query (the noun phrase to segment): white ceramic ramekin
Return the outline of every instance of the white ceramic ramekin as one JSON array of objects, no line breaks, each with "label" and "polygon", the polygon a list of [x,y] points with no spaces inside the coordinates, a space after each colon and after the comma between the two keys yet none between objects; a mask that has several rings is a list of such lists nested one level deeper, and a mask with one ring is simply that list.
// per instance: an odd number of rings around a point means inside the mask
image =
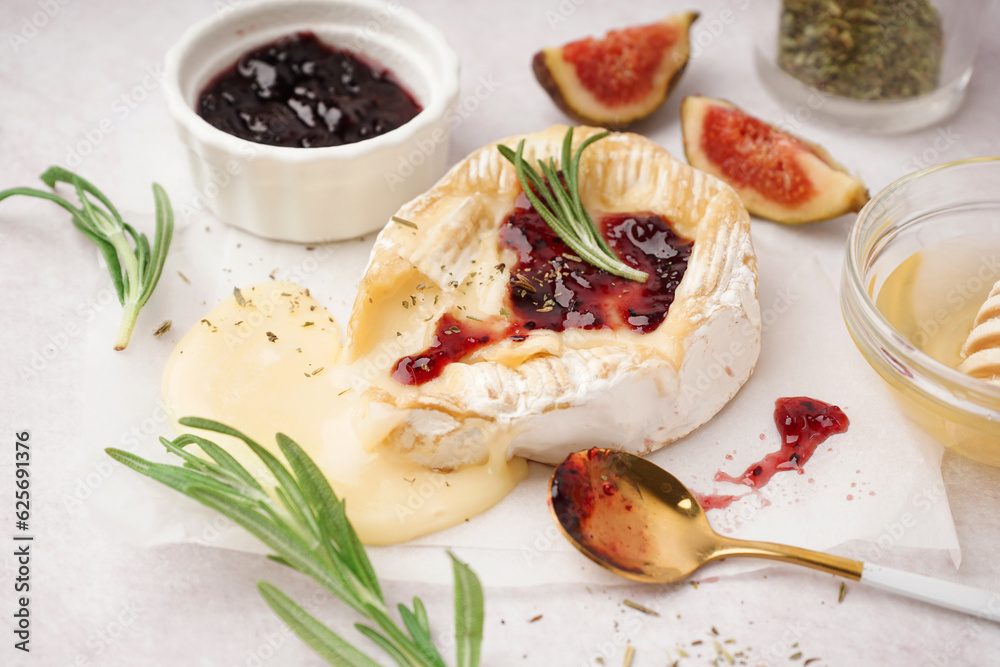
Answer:
[{"label": "white ceramic ramekin", "polygon": [[[319,242],[353,238],[381,228],[401,205],[428,189],[446,170],[449,138],[448,118],[457,100],[459,60],[440,31],[397,2],[377,3],[370,0],[263,0],[223,11],[191,27],[166,54],[164,96],[189,155],[199,202],[223,221],[263,237],[298,242]],[[385,134],[352,144],[318,148],[277,147],[249,142],[214,128],[195,113],[198,96],[212,78],[235,63],[243,53],[291,34],[309,30],[326,43],[362,55],[391,71],[424,108],[410,122]]]}]

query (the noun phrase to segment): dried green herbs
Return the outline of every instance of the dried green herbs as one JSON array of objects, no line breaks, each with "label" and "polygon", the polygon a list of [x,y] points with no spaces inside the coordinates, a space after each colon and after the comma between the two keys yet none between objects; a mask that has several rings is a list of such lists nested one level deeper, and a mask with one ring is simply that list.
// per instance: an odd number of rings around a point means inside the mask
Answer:
[{"label": "dried green herbs", "polygon": [[937,85],[942,63],[943,43],[940,17],[929,0],[783,0],[779,34],[778,65],[793,77],[825,93],[864,100],[900,100],[930,93]]}]

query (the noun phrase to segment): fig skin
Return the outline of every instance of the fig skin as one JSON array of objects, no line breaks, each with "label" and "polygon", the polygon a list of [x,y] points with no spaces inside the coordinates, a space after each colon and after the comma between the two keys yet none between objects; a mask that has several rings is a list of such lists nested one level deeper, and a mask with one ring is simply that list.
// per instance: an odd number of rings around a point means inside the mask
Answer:
[{"label": "fig skin", "polygon": [[[689,164],[726,182],[736,191],[744,205],[752,215],[785,224],[800,224],[825,220],[860,211],[870,198],[863,182],[835,160],[823,147],[761,121],[727,101],[703,96],[689,96],[681,102],[681,119],[685,153]],[[786,200],[767,193],[733,173],[733,164],[725,169],[708,155],[703,141],[707,115],[712,108],[724,110],[738,118],[769,129],[768,135],[773,141],[756,146],[758,152],[744,161],[748,172],[760,171],[763,178],[778,180],[797,183],[795,193],[787,193]]]},{"label": "fig skin", "polygon": [[[689,11],[673,15],[653,25],[664,25],[676,30],[677,40],[663,52],[658,68],[653,77],[652,88],[647,95],[636,101],[620,104],[609,104],[598,99],[581,81],[573,64],[564,58],[564,50],[568,45],[545,48],[535,54],[532,61],[532,66],[535,77],[554,102],[567,116],[582,124],[604,127],[613,130],[622,130],[654,113],[665,101],[677,84],[686,68],[690,55],[690,27],[699,16],[698,11]],[[594,41],[601,42],[608,39],[607,35]]]}]

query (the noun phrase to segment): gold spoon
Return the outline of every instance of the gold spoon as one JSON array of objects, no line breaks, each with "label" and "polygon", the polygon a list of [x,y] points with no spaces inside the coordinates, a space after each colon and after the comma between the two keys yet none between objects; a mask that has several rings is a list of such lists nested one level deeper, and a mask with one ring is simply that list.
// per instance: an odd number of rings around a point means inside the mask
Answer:
[{"label": "gold spoon", "polygon": [[685,579],[706,563],[723,558],[746,556],[783,561],[817,569],[937,605],[1000,622],[1000,595],[969,587],[833,555],[780,544],[733,539],[714,532],[695,496],[671,474],[641,457],[619,451],[597,448],[571,455],[555,469],[550,480],[549,508],[564,535],[583,553],[607,569],[631,580],[653,583],[670,583]]}]

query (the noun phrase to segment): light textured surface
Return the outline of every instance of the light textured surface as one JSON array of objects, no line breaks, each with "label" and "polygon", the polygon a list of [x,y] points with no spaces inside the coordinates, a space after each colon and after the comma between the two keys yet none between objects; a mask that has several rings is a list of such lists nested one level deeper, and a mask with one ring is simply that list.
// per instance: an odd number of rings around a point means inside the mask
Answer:
[{"label": "light textured surface", "polygon": [[[160,290],[139,322],[133,347],[117,357],[109,349],[119,315],[95,251],[57,208],[24,199],[0,203],[0,426],[4,435],[0,463],[0,664],[23,666],[317,665],[321,662],[283,628],[253,589],[257,579],[273,581],[353,638],[353,617],[302,578],[256,555],[194,545],[136,546],[128,531],[99,518],[98,497],[127,476],[93,453],[107,444],[151,452],[166,423],[156,400],[162,358],[194,320],[177,303],[209,308],[237,282],[261,281],[270,274],[307,283],[321,271],[353,287],[324,299],[343,325],[372,238],[317,254],[232,234],[204,213],[156,85],[163,53],[188,25],[227,6],[226,0],[131,3],[91,0],[14,0],[0,5],[0,187],[31,184],[52,163],[65,163],[97,183],[126,211],[151,211],[150,181],[164,184],[178,209],[179,234]],[[995,663],[1000,627],[852,585],[839,605],[837,579],[782,565],[740,575],[707,568],[696,585],[640,588],[606,578],[568,549],[546,517],[542,496],[548,469],[536,465],[531,479],[478,523],[471,521],[456,552],[479,570],[518,571],[509,583],[488,578],[484,665],[620,665],[628,643],[636,647],[634,665],[704,665],[719,657],[714,643],[748,664],[865,665],[985,665]],[[768,407],[778,395],[812,394],[845,406],[853,428],[807,471],[830,491],[808,506],[804,522],[788,528],[808,541],[841,516],[856,521],[883,510],[873,529],[832,551],[1000,592],[1000,472],[945,454],[942,487],[922,480],[889,508],[883,501],[911,478],[880,462],[913,454],[921,436],[899,425],[884,392],[846,336],[835,298],[849,217],[793,230],[753,221],[760,264],[764,346],[756,374],[719,418],[655,459],[666,465],[697,446],[703,484],[720,466],[729,471],[776,447]],[[997,125],[1000,16],[990,13],[968,98],[959,113],[939,126],[899,137],[869,137],[800,120],[761,91],[751,64],[751,23],[743,0],[698,2],[703,17],[694,25],[695,58],[664,108],[635,129],[682,156],[678,110],[682,95],[701,93],[725,98],[823,144],[876,191],[902,174],[934,162],[1000,153]],[[411,6],[444,30],[463,60],[461,103],[455,121],[450,163],[496,139],[565,121],[534,81],[528,64],[535,49],[690,8],[681,3],[574,0],[507,3],[425,0]],[[12,649],[12,434],[31,431],[33,484],[32,653],[24,655]],[[446,545],[457,535],[448,531],[411,547],[373,550],[391,600],[423,595],[445,646],[451,616],[448,586],[399,580],[409,563],[426,556],[428,580],[447,577]],[[963,556],[959,570],[942,550],[906,546],[935,525],[945,490]],[[855,472],[858,486],[879,484],[879,495],[845,502],[845,495],[866,493],[835,482],[839,468]],[[769,517],[784,496],[773,495],[774,506],[733,518],[753,522],[754,536],[769,538]],[[204,523],[194,540],[211,545],[228,525]],[[819,321],[822,334],[804,346],[798,326]],[[168,317],[175,329],[158,341],[148,333]],[[627,598],[658,611],[648,616],[621,604]],[[229,235],[226,253],[209,252],[213,240]],[[142,494],[116,502],[134,509],[144,503]],[[505,540],[506,551],[475,546]]]}]

